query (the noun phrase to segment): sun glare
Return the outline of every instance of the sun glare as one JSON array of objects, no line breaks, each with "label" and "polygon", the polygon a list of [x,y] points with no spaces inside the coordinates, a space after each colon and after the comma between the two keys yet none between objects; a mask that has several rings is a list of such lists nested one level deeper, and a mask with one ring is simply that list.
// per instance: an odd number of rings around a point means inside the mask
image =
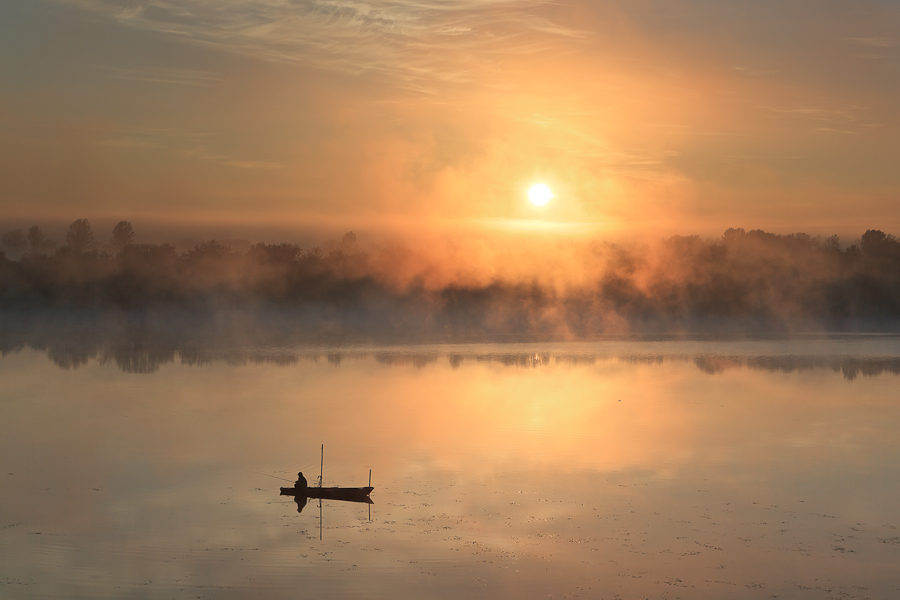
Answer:
[{"label": "sun glare", "polygon": [[548,186],[544,184],[536,184],[531,187],[528,193],[529,199],[531,203],[537,206],[542,206],[547,204],[554,196],[552,192]]}]

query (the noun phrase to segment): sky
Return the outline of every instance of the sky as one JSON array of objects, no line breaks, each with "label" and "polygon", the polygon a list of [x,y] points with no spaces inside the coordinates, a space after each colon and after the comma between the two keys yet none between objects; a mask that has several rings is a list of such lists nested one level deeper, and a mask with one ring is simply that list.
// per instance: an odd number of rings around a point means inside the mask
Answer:
[{"label": "sky", "polygon": [[[636,234],[720,234],[728,227],[857,237],[870,227],[900,234],[900,4],[894,0],[558,0],[148,0],[4,0],[0,5],[0,219],[17,224],[83,218],[140,223],[225,224],[239,234],[241,227],[427,230],[431,228],[579,232],[613,237]],[[536,183],[548,184],[555,197],[542,208],[529,204],[527,191]]]}]

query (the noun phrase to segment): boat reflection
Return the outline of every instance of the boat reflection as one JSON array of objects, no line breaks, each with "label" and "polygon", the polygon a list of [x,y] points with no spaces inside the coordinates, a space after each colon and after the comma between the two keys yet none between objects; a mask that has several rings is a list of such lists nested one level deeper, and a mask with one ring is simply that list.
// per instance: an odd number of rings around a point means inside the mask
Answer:
[{"label": "boat reflection", "polygon": [[305,488],[291,487],[280,487],[280,496],[293,496],[298,507],[297,512],[300,513],[306,505],[309,498],[331,500],[370,504],[374,504],[369,495],[374,488],[370,486],[357,488],[327,487],[309,487]]}]

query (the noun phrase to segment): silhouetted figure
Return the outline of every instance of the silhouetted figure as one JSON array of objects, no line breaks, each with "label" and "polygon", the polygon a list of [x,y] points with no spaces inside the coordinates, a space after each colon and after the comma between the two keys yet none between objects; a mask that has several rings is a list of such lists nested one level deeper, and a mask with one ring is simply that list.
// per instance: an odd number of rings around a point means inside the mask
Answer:
[{"label": "silhouetted figure", "polygon": [[295,483],[295,488],[298,492],[298,496],[301,491],[305,497],[308,488],[308,484],[306,479],[300,471],[298,474],[298,479]]}]

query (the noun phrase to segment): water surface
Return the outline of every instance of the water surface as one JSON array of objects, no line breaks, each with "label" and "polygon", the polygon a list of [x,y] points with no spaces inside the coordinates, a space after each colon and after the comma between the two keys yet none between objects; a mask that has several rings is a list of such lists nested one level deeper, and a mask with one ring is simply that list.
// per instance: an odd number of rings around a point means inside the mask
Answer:
[{"label": "water surface", "polygon": [[[720,342],[669,341],[366,348],[234,348],[202,355],[178,348],[149,359],[146,350],[90,355],[72,364],[47,351],[25,347],[0,358],[0,596],[19,598],[481,597],[550,598],[891,598],[900,594],[900,482],[900,343],[892,336],[782,341]],[[312,501],[301,511],[277,489],[302,469],[312,483],[318,474],[320,445],[325,444],[324,485],[365,486],[371,468],[374,506],[326,501]]]}]

